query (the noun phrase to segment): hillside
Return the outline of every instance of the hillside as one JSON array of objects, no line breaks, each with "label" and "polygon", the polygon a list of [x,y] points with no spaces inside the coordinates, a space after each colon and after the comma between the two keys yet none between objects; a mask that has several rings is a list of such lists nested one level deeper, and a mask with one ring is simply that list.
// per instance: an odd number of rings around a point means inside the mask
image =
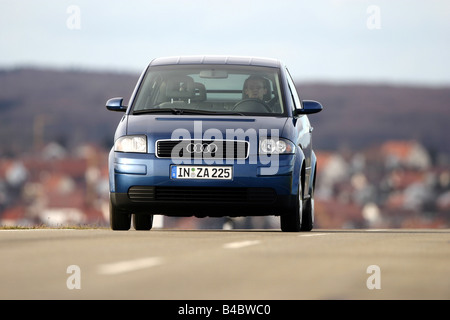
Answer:
[{"label": "hillside", "polygon": [[404,87],[381,85],[368,85],[306,84],[299,84],[298,89],[303,99],[312,99],[320,101],[326,110],[309,118],[316,128],[315,133],[315,146],[324,149],[335,150],[342,147],[349,147],[353,149],[361,149],[387,140],[398,139],[419,141],[434,154],[439,153],[450,153],[450,145],[448,141],[450,130],[448,123],[450,117],[450,88],[438,88]]},{"label": "hillside", "polygon": [[118,113],[108,112],[104,106],[107,99],[118,96],[129,97],[134,87],[139,75],[74,71],[34,70],[25,69],[6,72],[0,72],[0,134],[9,139],[1,139],[0,148],[6,153],[14,153],[32,150],[33,147],[49,141],[55,140],[64,145],[70,147],[86,141],[96,143],[104,146],[111,145],[115,128],[122,115]]},{"label": "hillside", "polygon": [[[92,142],[106,148],[111,146],[115,128],[121,117],[120,113],[108,112],[104,106],[107,99],[112,97],[121,96],[128,100],[139,76],[138,74],[104,73],[99,72],[26,69],[0,71],[0,135],[3,137],[0,142],[0,155],[10,155],[30,151],[46,142],[55,140],[69,148],[83,142]],[[335,150],[343,147],[359,149],[390,139],[416,139],[434,153],[450,153],[450,145],[447,138],[450,131],[447,123],[450,118],[450,88],[438,88],[398,87],[382,85],[297,83],[301,98],[321,101],[324,106],[324,111],[310,117],[314,129],[314,148],[319,149]]]}]

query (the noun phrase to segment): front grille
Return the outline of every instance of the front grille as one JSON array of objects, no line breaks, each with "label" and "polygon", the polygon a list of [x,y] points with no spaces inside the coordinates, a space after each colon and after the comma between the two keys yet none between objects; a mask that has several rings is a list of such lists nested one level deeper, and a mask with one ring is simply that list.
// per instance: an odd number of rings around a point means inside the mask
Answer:
[{"label": "front grille", "polygon": [[199,158],[208,159],[245,159],[248,157],[249,149],[249,144],[247,141],[229,140],[158,140],[156,143],[156,156],[160,158],[193,159]]},{"label": "front grille", "polygon": [[243,203],[270,204],[276,201],[276,194],[274,190],[270,188],[239,188],[217,187],[172,187],[134,186],[129,189],[128,194],[129,198],[135,202],[156,202],[160,201],[194,203]]}]

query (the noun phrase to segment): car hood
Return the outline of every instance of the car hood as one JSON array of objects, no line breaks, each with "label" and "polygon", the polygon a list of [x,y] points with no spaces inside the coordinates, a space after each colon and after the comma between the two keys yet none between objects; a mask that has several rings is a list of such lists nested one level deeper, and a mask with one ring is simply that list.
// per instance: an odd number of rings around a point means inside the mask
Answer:
[{"label": "car hood", "polygon": [[[227,139],[226,134],[239,136],[253,134],[264,134],[271,135],[271,130],[278,130],[275,134],[283,136],[288,117],[258,117],[236,116],[211,116],[149,115],[129,115],[127,121],[127,135],[142,134],[147,134],[149,138],[158,139],[177,139],[181,137],[199,139],[207,136],[211,139]],[[216,137],[215,134],[223,136]]]}]

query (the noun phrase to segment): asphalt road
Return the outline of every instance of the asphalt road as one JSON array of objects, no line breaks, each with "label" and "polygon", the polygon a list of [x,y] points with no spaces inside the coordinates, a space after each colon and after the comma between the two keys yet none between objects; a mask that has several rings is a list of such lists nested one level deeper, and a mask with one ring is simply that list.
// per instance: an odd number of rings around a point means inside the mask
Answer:
[{"label": "asphalt road", "polygon": [[38,230],[0,230],[0,299],[156,299],[171,300],[288,299],[450,299],[450,230],[407,230],[403,229],[381,230],[315,230],[305,233],[285,233],[275,230],[164,230],[115,232],[105,229],[64,230],[60,229],[42,229]]}]

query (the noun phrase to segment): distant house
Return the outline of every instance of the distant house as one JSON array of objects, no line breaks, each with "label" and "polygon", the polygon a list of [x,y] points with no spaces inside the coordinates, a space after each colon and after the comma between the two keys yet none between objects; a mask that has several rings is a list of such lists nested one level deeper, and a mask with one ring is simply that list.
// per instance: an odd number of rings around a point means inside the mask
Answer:
[{"label": "distant house", "polygon": [[64,207],[60,208],[46,208],[41,212],[39,214],[39,218],[41,222],[46,225],[54,227],[58,227],[72,225],[77,225],[84,224],[86,221],[85,214],[81,209],[68,207]]},{"label": "distant house", "polygon": [[429,154],[426,150],[421,144],[416,141],[389,141],[383,144],[382,144],[380,148],[381,154],[384,158],[385,162],[385,166],[392,169],[397,167],[402,166],[413,169],[425,170],[431,168],[431,159]]},{"label": "distant house", "polygon": [[448,191],[439,196],[439,197],[437,200],[437,206],[440,211],[445,212],[450,212],[450,191]]},{"label": "distant house", "polygon": [[49,143],[33,156],[26,155],[16,160],[0,159],[0,225],[26,225],[35,223],[54,226],[86,224],[86,223],[104,225],[108,217],[109,177],[107,167],[107,152],[94,146],[86,145],[81,146],[71,153],[56,143]]},{"label": "distant house", "polygon": [[345,203],[332,199],[327,200],[321,200],[316,202],[315,215],[315,225],[319,228],[357,228],[366,227],[368,223],[362,213],[362,208],[354,203]]},{"label": "distant house", "polygon": [[15,187],[22,185],[26,181],[28,174],[28,172],[22,161],[11,160],[7,160],[2,162],[0,166],[0,177],[4,177],[5,180],[10,186]]},{"label": "distant house", "polygon": [[333,196],[333,190],[334,186],[338,183],[349,179],[349,165],[340,154],[328,152],[319,151],[316,152],[317,162],[317,178],[316,189],[315,193],[318,198],[328,199]]},{"label": "distant house", "polygon": [[14,207],[6,209],[5,211],[1,213],[0,218],[0,225],[3,226],[14,226],[18,224],[18,222],[22,222],[25,220],[26,212],[26,208],[23,206],[16,206],[18,207]]}]

